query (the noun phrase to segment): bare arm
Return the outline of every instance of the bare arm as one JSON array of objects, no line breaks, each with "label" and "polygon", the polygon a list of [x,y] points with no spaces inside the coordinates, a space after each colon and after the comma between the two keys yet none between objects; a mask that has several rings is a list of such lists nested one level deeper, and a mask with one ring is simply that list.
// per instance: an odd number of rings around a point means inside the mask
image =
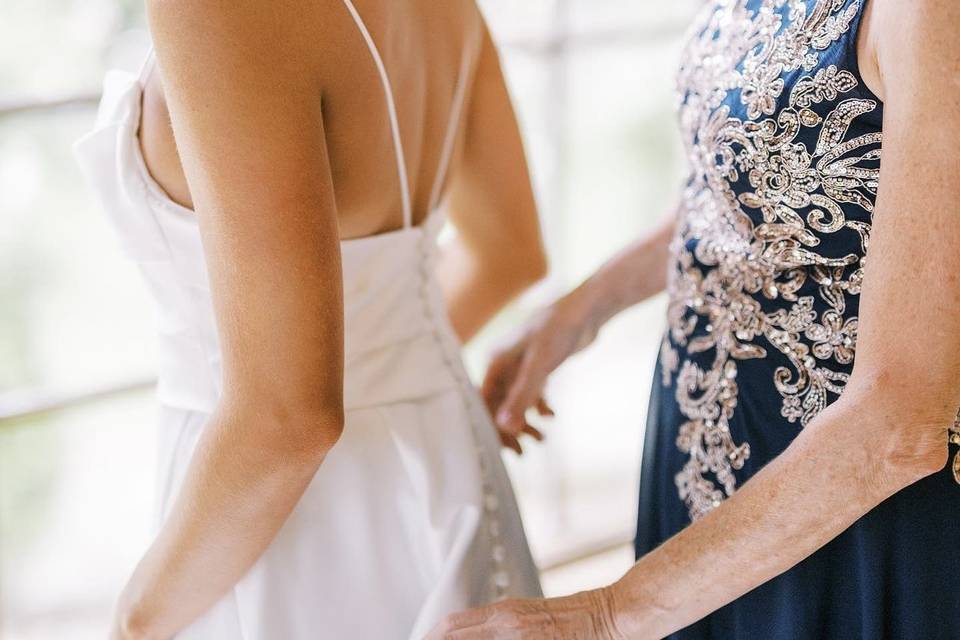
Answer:
[{"label": "bare arm", "polygon": [[535,637],[547,628],[560,637],[660,638],[688,625],[802,561],[888,497],[945,466],[948,434],[960,404],[956,373],[960,368],[960,328],[954,320],[960,313],[960,93],[960,47],[955,37],[960,9],[952,0],[920,0],[909,4],[894,2],[876,3],[881,31],[879,57],[884,84],[891,89],[885,103],[884,154],[867,271],[862,292],[856,366],[843,396],[811,422],[786,451],[742,487],[737,495],[642,559],[613,587],[553,601],[511,604],[470,613],[447,624],[449,629],[464,629],[456,638],[483,638],[482,632],[502,628],[505,621]]},{"label": "bare arm", "polygon": [[543,397],[543,389],[550,374],[572,355],[592,343],[601,328],[614,316],[662,291],[666,285],[666,273],[669,260],[669,244],[675,228],[677,215],[675,210],[650,232],[634,242],[612,258],[580,286],[559,300],[532,320],[515,342],[495,355],[491,360],[482,390],[485,401],[496,422],[505,445],[522,454],[519,436],[525,433],[541,439],[541,434],[526,421],[526,411],[532,407],[545,415],[553,414]]},{"label": "bare arm", "polygon": [[[951,320],[960,314],[960,120],[960,52],[955,36],[960,10],[951,0],[922,0],[916,3],[876,2],[880,70],[886,90],[882,169],[865,280],[861,296],[856,366],[843,396],[813,421],[780,457],[752,479],[726,504],[640,561],[614,590],[621,605],[620,628],[633,638],[648,621],[662,635],[692,622],[800,562],[895,492],[944,467],[947,453],[947,430],[954,422],[960,403],[956,374],[960,369],[960,327]],[[645,600],[661,609],[652,616],[624,613]]]},{"label": "bare arm", "polygon": [[673,210],[656,227],[613,257],[585,282],[560,302],[571,308],[571,312],[590,335],[595,335],[612,318],[623,311],[642,302],[659,293],[666,287],[667,269],[669,265],[669,247],[677,222],[677,211]]},{"label": "bare arm", "polygon": [[467,341],[511,299],[546,274],[546,259],[542,242],[537,211],[521,137],[494,43],[484,26],[484,37],[465,118],[465,134],[463,154],[451,179],[450,196],[450,218],[457,232],[455,238],[445,246],[438,272],[447,302],[451,321],[461,340]]},{"label": "bare arm", "polygon": [[342,430],[342,289],[337,222],[320,109],[320,93],[306,43],[311,34],[297,32],[297,2],[239,0],[227,6],[193,0],[150,0],[148,10],[160,65],[164,72],[173,124],[201,229],[224,360],[224,393],[201,438],[178,498],[160,534],[138,566],[121,599],[115,633],[118,637],[168,638],[204,612],[241,578],[272,541]]}]

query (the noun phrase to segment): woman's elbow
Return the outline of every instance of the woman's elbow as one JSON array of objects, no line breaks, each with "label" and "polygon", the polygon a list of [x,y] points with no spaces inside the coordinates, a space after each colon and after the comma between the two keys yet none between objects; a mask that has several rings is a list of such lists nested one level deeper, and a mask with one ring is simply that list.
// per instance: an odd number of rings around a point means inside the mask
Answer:
[{"label": "woman's elbow", "polygon": [[531,266],[531,273],[530,273],[533,282],[537,282],[543,279],[548,275],[549,269],[549,260],[545,250],[542,246],[538,250],[534,262]]},{"label": "woman's elbow", "polygon": [[308,459],[320,463],[341,438],[345,427],[345,415],[342,404],[335,406],[328,406],[318,410],[304,411],[295,418],[287,428],[291,440]]},{"label": "woman's elbow", "polygon": [[901,484],[906,486],[941,471],[947,463],[949,451],[947,431],[953,422],[932,420],[922,415],[917,415],[911,420],[905,420],[902,427],[895,428],[896,437],[891,441],[885,453],[885,462],[891,473],[901,480]]},{"label": "woman's elbow", "polygon": [[532,285],[538,282],[547,276],[549,268],[548,260],[545,252],[541,246],[538,249],[524,256],[520,257],[515,269],[514,273],[520,283],[527,287]]},{"label": "woman's elbow", "polygon": [[[844,395],[845,400],[856,406],[856,412],[866,429],[864,447],[875,447],[880,472],[894,483],[906,486],[942,470],[948,461],[948,432],[956,422],[960,400],[955,404],[952,392],[939,393],[919,380],[907,379],[898,371],[878,371],[863,375],[854,375]],[[873,416],[868,420],[863,420],[861,416]]]},{"label": "woman's elbow", "polygon": [[492,291],[497,291],[498,295],[511,297],[524,291],[546,277],[549,268],[546,255],[540,246],[534,248],[514,246],[512,247],[503,247],[483,252],[471,252],[470,258],[473,280]]},{"label": "woman's elbow", "polygon": [[313,466],[318,465],[338,442],[344,431],[345,415],[342,402],[338,399],[327,401],[291,401],[290,397],[267,396],[261,395],[240,404],[234,403],[231,412],[241,417],[241,421],[248,424],[254,440],[264,453],[289,464]]},{"label": "woman's elbow", "polygon": [[507,249],[492,257],[492,267],[501,271],[505,279],[523,288],[528,287],[545,278],[549,270],[548,258],[542,242],[539,239]]}]

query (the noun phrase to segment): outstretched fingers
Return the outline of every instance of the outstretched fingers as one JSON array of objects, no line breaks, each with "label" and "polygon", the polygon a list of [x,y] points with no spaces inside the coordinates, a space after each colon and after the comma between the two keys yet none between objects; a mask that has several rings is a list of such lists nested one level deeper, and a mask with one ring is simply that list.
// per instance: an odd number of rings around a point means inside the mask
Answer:
[{"label": "outstretched fingers", "polygon": [[534,349],[528,349],[523,354],[515,375],[511,381],[504,400],[496,410],[495,421],[501,430],[516,436],[531,428],[526,419],[526,412],[528,408],[541,405],[542,399],[542,392],[545,380],[549,372],[541,363],[538,350]]}]

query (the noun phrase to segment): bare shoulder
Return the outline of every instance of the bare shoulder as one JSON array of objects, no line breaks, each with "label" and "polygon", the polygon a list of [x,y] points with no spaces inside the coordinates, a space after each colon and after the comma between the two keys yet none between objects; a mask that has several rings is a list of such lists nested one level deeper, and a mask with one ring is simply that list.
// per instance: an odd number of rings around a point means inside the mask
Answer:
[{"label": "bare shoulder", "polygon": [[313,17],[327,12],[332,4],[329,0],[321,0],[317,2],[304,2],[300,0],[273,0],[269,3],[253,0],[146,0],[146,7],[152,19],[173,20],[177,26],[187,31],[196,28],[214,37],[224,33],[219,30],[227,26],[235,35],[256,37],[272,27],[281,26],[287,31],[307,22]]},{"label": "bare shoulder", "polygon": [[868,9],[873,34],[870,38],[883,85],[888,93],[896,92],[893,98],[905,98],[910,90],[936,89],[954,93],[960,86],[960,38],[956,37],[960,29],[960,4],[954,0],[869,0]]},{"label": "bare shoulder", "polygon": [[300,0],[183,0],[146,0],[146,6],[152,34],[157,44],[184,59],[192,59],[195,64],[223,64],[240,72],[244,66],[271,65],[275,70],[274,78],[281,79],[286,70],[303,70],[305,64],[315,63],[318,58],[317,41],[323,42],[324,16],[329,14],[330,0],[307,2]]}]

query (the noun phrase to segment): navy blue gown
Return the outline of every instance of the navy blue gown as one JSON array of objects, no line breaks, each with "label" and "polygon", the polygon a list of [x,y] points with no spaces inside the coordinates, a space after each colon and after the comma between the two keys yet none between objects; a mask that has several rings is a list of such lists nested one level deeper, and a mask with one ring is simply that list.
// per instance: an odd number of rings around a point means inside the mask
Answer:
[{"label": "navy blue gown", "polygon": [[[866,0],[715,0],[700,14],[690,33],[678,78],[679,119],[691,171],[684,195],[668,280],[668,328],[657,364],[642,470],[636,553],[641,556],[715,507],[788,446],[801,429],[842,393],[854,363],[858,325],[858,303],[879,176],[883,105],[859,75],[856,42]],[[890,498],[801,564],[672,637],[684,640],[894,639],[899,640],[960,639],[960,489],[949,467]],[[918,126],[936,126],[933,115]]]}]

